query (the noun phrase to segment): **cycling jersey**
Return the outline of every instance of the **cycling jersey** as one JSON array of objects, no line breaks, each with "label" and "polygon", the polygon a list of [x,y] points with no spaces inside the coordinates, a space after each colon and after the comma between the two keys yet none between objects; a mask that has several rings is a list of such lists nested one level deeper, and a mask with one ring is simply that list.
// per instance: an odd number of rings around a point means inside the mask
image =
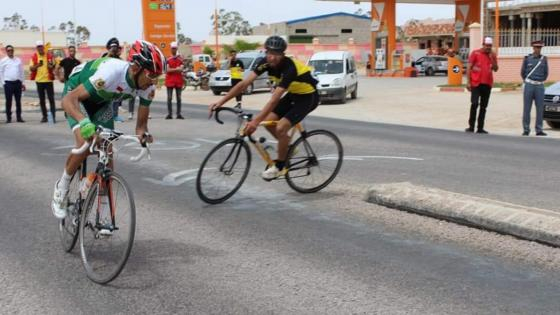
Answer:
[{"label": "cycling jersey", "polygon": [[[89,98],[81,102],[80,108],[85,115],[89,116],[93,123],[97,125],[101,125],[108,128],[113,128],[113,122],[112,109],[110,105],[113,101],[131,98],[138,96],[140,99],[140,106],[149,106],[153,99],[155,92],[155,86],[151,86],[145,90],[137,90],[134,81],[128,74],[129,63],[120,59],[110,58],[100,58],[77,66],[73,70],[69,78],[64,87],[63,96],[82,84],[89,93]],[[78,122],[68,115],[68,120],[71,127],[74,128]]]},{"label": "cycling jersey", "polygon": [[244,65],[242,61],[238,59],[237,59],[230,61],[230,66],[231,78],[234,79],[239,79],[239,80],[243,79],[243,77]]},{"label": "cycling jersey", "polygon": [[258,76],[266,72],[268,72],[269,77],[276,85],[285,89],[292,94],[308,94],[316,92],[316,86],[318,82],[311,74],[311,68],[295,59],[285,57],[279,65],[275,69],[264,59],[257,65],[254,71]]}]

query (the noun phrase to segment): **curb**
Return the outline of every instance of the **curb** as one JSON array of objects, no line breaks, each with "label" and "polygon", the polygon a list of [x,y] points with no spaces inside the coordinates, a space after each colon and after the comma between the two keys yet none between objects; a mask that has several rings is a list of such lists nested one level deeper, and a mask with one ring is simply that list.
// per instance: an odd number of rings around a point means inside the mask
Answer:
[{"label": "curb", "polygon": [[392,208],[416,213],[460,224],[493,231],[531,241],[535,241],[560,248],[560,214],[549,210],[527,207],[488,199],[470,196],[427,187],[414,185],[407,182],[403,183],[379,184],[369,188],[364,199],[368,202]]},{"label": "curb", "polygon": [[[436,86],[435,85],[434,90],[440,92],[462,92],[466,93],[469,91],[465,88],[461,87],[444,87]],[[520,88],[511,87],[507,87],[505,88],[492,88],[491,92],[493,93],[500,92],[508,92],[520,90]]]}]

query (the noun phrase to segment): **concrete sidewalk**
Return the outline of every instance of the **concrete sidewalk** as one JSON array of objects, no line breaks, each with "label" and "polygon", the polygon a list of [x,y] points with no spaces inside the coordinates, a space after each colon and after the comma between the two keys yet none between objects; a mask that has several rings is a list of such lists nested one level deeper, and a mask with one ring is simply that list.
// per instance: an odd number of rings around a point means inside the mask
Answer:
[{"label": "concrete sidewalk", "polygon": [[[462,131],[466,128],[470,107],[470,93],[458,92],[441,92],[434,90],[435,86],[446,83],[447,78],[443,76],[435,77],[400,78],[370,78],[362,76],[359,81],[358,100],[348,100],[347,104],[322,104],[310,115],[364,121]],[[522,131],[521,123],[522,115],[522,91],[513,91],[511,92],[493,92],[491,96],[487,114],[485,129],[494,134],[520,136]],[[220,96],[214,96],[211,91],[195,91],[189,87],[183,93],[183,103],[190,104],[208,105],[218,100]],[[262,108],[270,96],[267,90],[243,97],[243,107],[250,109],[258,109]],[[155,100],[165,102],[167,97],[164,87],[157,90]],[[38,100],[31,98],[26,98],[23,103],[26,108],[32,107],[38,108]],[[545,123],[545,130],[552,138],[560,138],[560,130],[556,131],[550,128]],[[26,84],[30,92],[35,90],[35,83],[29,80]],[[63,87],[61,83],[55,81],[55,92],[61,92]],[[4,109],[4,102],[3,97],[0,101],[0,109]],[[532,121],[533,126],[535,113],[533,108]],[[125,103],[124,109],[128,108]],[[233,105],[234,101],[229,102]]]}]

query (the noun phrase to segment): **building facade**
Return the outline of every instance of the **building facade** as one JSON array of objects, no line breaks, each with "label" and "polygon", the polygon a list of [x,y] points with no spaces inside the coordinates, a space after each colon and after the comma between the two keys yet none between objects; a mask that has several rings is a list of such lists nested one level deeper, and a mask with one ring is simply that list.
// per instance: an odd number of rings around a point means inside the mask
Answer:
[{"label": "building facade", "polygon": [[253,28],[253,35],[277,35],[284,36],[288,39],[289,43],[313,43],[314,40],[322,44],[344,44],[353,41],[356,43],[369,43],[371,38],[371,33],[370,29],[371,21],[370,17],[340,12],[331,14],[315,16],[278,23],[266,24],[262,24]]}]

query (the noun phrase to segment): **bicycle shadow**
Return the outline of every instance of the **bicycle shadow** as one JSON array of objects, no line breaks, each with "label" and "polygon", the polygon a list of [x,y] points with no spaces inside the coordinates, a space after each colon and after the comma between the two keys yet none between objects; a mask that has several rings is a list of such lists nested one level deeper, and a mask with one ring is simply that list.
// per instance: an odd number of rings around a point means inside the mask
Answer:
[{"label": "bicycle shadow", "polygon": [[206,247],[178,242],[172,239],[159,239],[155,240],[135,240],[132,251],[126,266],[121,275],[107,286],[118,289],[141,290],[152,288],[164,282],[168,283],[169,279],[177,277],[176,269],[182,265],[186,265],[193,264],[199,257],[216,257],[224,255],[224,251],[217,251]]}]

